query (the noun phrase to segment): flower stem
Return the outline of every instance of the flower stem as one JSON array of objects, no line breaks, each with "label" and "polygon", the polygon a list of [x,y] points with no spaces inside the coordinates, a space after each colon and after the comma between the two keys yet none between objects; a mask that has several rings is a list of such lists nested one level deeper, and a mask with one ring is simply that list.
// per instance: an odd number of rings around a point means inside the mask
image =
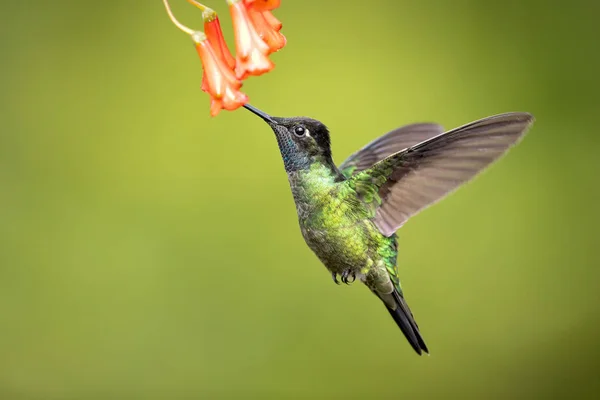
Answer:
[{"label": "flower stem", "polygon": [[204,11],[210,8],[194,0],[187,0],[188,2],[189,3],[195,6],[201,10]]},{"label": "flower stem", "polygon": [[184,32],[193,37],[196,32],[190,28],[184,25],[177,20],[173,14],[169,4],[167,0],[163,0],[163,2],[170,20],[174,23],[177,28]]},{"label": "flower stem", "polygon": [[203,11],[203,21],[206,22],[210,22],[216,19],[217,17],[217,13],[212,9],[194,0],[187,0],[188,2],[189,3],[193,5]]}]

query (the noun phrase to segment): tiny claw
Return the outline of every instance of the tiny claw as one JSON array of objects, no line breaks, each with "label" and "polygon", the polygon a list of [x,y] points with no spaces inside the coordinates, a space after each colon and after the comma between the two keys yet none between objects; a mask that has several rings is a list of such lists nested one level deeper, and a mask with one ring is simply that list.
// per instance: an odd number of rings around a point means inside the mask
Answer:
[{"label": "tiny claw", "polygon": [[341,279],[344,284],[346,284],[348,283],[347,278],[348,278],[349,270],[347,269],[342,272]]},{"label": "tiny claw", "polygon": [[[341,280],[343,283],[348,285],[354,282],[356,277],[355,274],[355,272],[350,269],[347,269],[343,271],[341,275]],[[349,279],[351,276],[352,280]]]},{"label": "tiny claw", "polygon": [[351,281],[347,279],[347,284],[350,284],[354,282],[356,278],[355,272],[353,271],[348,275],[352,277],[352,280]]},{"label": "tiny claw", "polygon": [[339,285],[340,283],[337,278],[337,275],[334,271],[332,274],[333,282],[334,280],[335,284]]}]

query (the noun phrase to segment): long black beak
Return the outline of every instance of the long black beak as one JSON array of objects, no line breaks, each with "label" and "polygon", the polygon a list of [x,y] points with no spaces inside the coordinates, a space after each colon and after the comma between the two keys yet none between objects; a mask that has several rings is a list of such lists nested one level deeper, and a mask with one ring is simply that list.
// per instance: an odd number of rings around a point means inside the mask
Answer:
[{"label": "long black beak", "polygon": [[268,123],[275,124],[277,124],[277,122],[273,120],[271,116],[270,116],[264,112],[254,107],[249,104],[244,104],[243,108],[245,108],[256,115],[260,117]]}]

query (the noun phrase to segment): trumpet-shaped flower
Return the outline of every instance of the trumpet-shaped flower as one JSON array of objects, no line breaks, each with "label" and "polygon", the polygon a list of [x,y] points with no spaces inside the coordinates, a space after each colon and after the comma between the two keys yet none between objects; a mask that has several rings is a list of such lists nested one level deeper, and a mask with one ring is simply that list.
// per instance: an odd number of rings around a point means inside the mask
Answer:
[{"label": "trumpet-shaped flower", "polygon": [[[194,0],[188,0],[189,3],[203,10],[204,32],[216,55],[218,57],[233,71],[236,63],[235,59],[231,54],[225,40],[217,14],[215,11]],[[203,91],[208,92],[207,87],[207,82],[206,71],[203,75],[201,87]]]},{"label": "trumpet-shaped flower", "polygon": [[242,0],[228,0],[231,15],[233,20],[236,48],[236,67],[235,72],[238,79],[243,79],[250,75],[259,76],[273,69],[275,65],[266,57],[271,51],[270,47],[263,40],[251,20],[248,9]]},{"label": "trumpet-shaped flower", "polygon": [[212,44],[203,33],[197,32],[192,36],[203,66],[204,72],[203,90],[209,94],[211,98],[211,105],[210,112],[212,116],[216,116],[221,109],[234,110],[242,106],[249,101],[247,96],[239,90],[243,84],[234,76],[232,71],[218,55],[213,48]]}]

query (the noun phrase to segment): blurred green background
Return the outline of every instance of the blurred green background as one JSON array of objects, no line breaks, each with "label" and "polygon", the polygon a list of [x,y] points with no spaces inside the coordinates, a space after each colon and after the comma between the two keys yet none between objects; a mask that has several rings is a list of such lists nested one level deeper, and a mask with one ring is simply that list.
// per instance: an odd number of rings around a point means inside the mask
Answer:
[{"label": "blurred green background", "polygon": [[[417,357],[380,303],[363,286],[337,286],[301,239],[292,199],[274,138],[267,126],[246,111],[226,112],[210,119],[207,96],[200,91],[201,66],[189,39],[169,22],[160,1],[59,1],[5,2],[1,5],[0,260],[0,400],[119,399],[274,399],[597,398],[600,387],[600,301],[598,116],[600,100],[597,4],[577,0],[557,7],[546,1],[284,1],[275,15],[282,20],[289,45],[274,57],[275,71],[247,81],[244,87],[254,105],[278,116],[307,115],[324,121],[331,129],[336,162],[379,135],[402,124],[432,120],[450,128],[496,113],[528,110],[538,118],[533,130],[509,155],[474,182],[409,222],[400,232],[399,265],[407,297],[433,355]],[[176,15],[187,25],[201,27],[201,13],[181,0],[171,0]],[[229,41],[232,37],[226,3],[214,0]]]}]

